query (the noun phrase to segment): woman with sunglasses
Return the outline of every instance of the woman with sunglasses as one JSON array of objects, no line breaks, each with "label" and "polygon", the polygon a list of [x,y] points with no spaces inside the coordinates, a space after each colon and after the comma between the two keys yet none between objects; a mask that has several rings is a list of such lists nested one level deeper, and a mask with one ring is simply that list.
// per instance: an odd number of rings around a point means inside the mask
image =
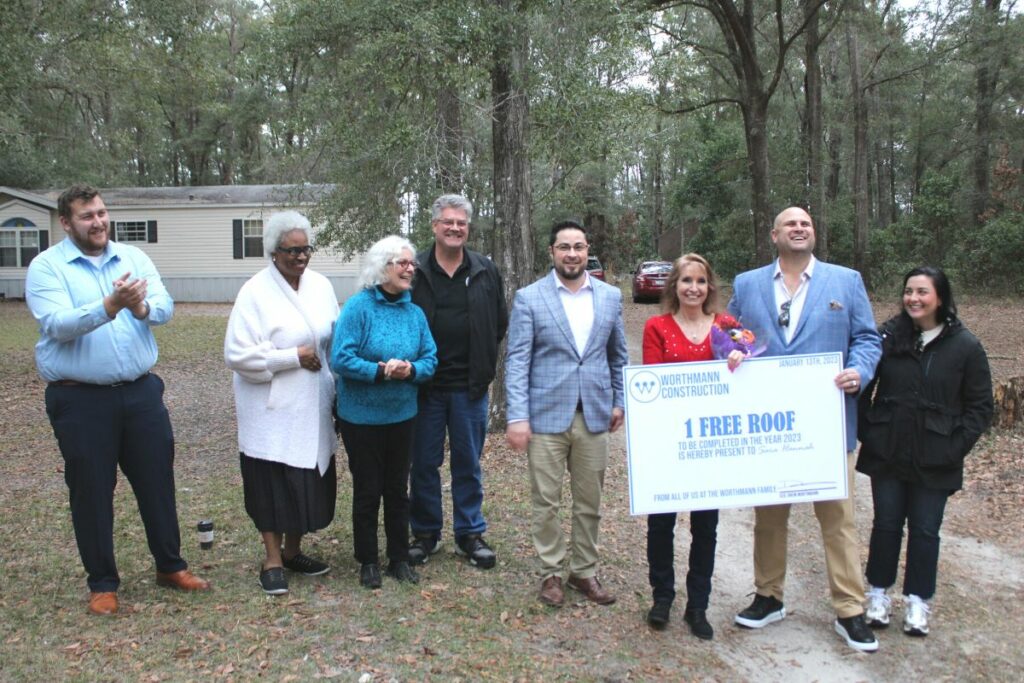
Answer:
[{"label": "woman with sunglasses", "polygon": [[423,311],[412,302],[410,291],[417,264],[411,244],[400,236],[389,236],[375,243],[363,257],[363,270],[360,279],[363,289],[347,301],[336,324],[330,365],[337,375],[337,411],[340,433],[346,449],[353,485],[352,516],[355,557],[360,564],[360,584],[369,589],[381,588],[377,531],[378,511],[383,500],[388,575],[398,581],[416,583],[419,577],[409,564],[409,475],[414,419],[417,413],[418,385],[431,379],[437,366],[436,348]]},{"label": "woman with sunglasses", "polygon": [[230,315],[225,342],[225,361],[233,373],[245,508],[263,539],[265,554],[258,580],[265,593],[275,596],[289,592],[284,569],[311,576],[328,573],[329,566],[300,552],[303,535],[326,527],[334,517],[336,493],[335,452],[337,441],[333,427],[334,379],[328,366],[334,325],[339,309],[333,287],[326,277],[309,269],[313,236],[309,221],[299,213],[289,211],[273,215],[263,231],[264,252],[272,262],[242,286]]}]

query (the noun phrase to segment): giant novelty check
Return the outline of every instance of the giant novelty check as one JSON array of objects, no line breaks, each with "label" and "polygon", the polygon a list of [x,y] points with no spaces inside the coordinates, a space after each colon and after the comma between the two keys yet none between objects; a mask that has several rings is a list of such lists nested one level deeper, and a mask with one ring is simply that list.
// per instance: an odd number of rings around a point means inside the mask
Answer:
[{"label": "giant novelty check", "polygon": [[626,428],[631,515],[667,512],[839,499],[847,497],[846,447],[844,395],[832,381],[843,367],[840,353],[748,358],[735,373],[730,373],[724,360],[625,367]]}]

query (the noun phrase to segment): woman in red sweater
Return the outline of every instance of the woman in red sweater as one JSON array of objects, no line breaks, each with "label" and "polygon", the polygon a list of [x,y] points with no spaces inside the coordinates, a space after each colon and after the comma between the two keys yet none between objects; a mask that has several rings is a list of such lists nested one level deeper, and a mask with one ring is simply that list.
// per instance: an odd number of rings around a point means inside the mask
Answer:
[{"label": "woman in red sweater", "polygon": [[[700,255],[689,253],[675,260],[662,297],[664,313],[650,318],[646,323],[643,336],[643,364],[709,361],[714,359],[711,341],[711,326],[727,327],[733,321],[727,314],[719,313],[718,283],[710,264]],[[706,617],[715,557],[718,510],[702,510],[690,512],[691,542],[686,580],[687,598],[684,619],[695,637],[712,640],[714,631]],[[647,551],[649,578],[653,593],[653,605],[647,616],[648,624],[659,630],[666,627],[675,595],[673,554],[676,512],[648,515]],[[743,354],[737,351],[729,359],[730,367],[735,367]]]}]

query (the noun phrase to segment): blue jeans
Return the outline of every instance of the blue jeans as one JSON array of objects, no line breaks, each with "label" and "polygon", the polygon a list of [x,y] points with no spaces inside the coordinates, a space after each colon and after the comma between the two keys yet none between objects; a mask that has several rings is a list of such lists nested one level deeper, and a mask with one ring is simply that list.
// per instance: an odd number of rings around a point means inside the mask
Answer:
[{"label": "blue jeans", "polygon": [[[688,569],[686,577],[687,597],[686,609],[708,609],[715,558],[719,510],[704,510],[690,512],[691,540]],[[673,601],[675,596],[674,553],[674,531],[677,513],[661,513],[648,515],[647,554],[649,566],[649,579],[655,601],[664,600]]]},{"label": "blue jeans", "polygon": [[905,521],[908,529],[907,557],[903,588],[903,595],[916,595],[925,600],[931,599],[935,592],[940,540],[939,532],[949,491],[930,489],[915,483],[872,476],[872,494],[874,506],[874,517],[870,541],[866,575],[869,585],[887,589],[895,583]]},{"label": "blue jeans", "polygon": [[482,534],[488,529],[481,510],[483,498],[482,475],[479,462],[485,438],[488,408],[487,394],[476,400],[469,399],[468,392],[425,389],[420,392],[415,428],[410,479],[410,525],[413,535],[440,539],[443,520],[440,468],[444,460],[446,432],[449,441],[453,510],[453,528],[456,539],[469,534]]}]

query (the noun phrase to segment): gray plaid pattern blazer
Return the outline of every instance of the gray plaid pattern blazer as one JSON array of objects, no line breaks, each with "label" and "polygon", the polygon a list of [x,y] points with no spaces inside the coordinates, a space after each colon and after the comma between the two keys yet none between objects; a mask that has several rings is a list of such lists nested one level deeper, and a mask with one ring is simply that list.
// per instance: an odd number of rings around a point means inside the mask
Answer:
[{"label": "gray plaid pattern blazer", "polygon": [[608,430],[613,407],[624,408],[622,368],[629,362],[623,324],[621,294],[617,288],[595,279],[590,279],[594,292],[594,324],[583,354],[578,353],[568,319],[556,289],[555,273],[553,269],[547,276],[516,292],[510,318],[505,373],[508,421],[529,420],[532,432],[554,434],[569,430],[578,403],[582,403],[585,422],[589,431],[599,434]]},{"label": "gray plaid pattern blazer", "polygon": [[[784,332],[778,322],[779,311],[775,303],[774,280],[775,263],[738,275],[734,282],[734,293],[727,310],[744,325],[767,339],[766,357],[833,352],[842,352],[844,368],[856,368],[861,377],[861,390],[871,382],[881,355],[881,338],[877,331],[872,311],[861,276],[855,270],[817,261],[807,289],[805,304],[791,340],[787,344]],[[857,394],[845,394],[846,445],[849,452],[856,448]],[[780,392],[801,390],[799,386],[779,388]]]}]

